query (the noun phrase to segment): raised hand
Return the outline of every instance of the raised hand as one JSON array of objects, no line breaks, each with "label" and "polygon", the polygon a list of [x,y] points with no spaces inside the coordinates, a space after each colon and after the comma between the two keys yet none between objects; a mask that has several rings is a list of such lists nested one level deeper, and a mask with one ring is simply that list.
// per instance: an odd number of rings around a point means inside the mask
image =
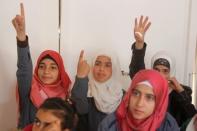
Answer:
[{"label": "raised hand", "polygon": [[20,16],[18,13],[15,17],[14,19],[13,17],[12,23],[16,31],[17,35],[17,39],[21,41],[25,41],[26,37],[25,22],[25,13],[23,3],[20,3]]},{"label": "raised hand", "polygon": [[143,16],[141,16],[139,22],[138,21],[136,17],[135,20],[135,24],[134,31],[134,35],[136,42],[135,48],[136,47],[138,49],[142,49],[144,45],[144,38],[146,31],[147,31],[151,24],[152,23],[147,20],[149,19],[146,15],[145,20]]},{"label": "raised hand", "polygon": [[82,50],[80,53],[78,64],[77,71],[77,77],[81,78],[85,78],[87,75],[88,77],[88,75],[90,71],[90,67],[87,62],[88,61],[84,60],[84,56],[82,55],[84,55],[84,51]]}]

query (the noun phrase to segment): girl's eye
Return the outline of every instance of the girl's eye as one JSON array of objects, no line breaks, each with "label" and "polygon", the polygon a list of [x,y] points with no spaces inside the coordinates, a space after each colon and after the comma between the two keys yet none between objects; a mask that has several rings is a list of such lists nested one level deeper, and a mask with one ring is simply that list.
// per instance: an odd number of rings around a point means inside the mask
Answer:
[{"label": "girl's eye", "polygon": [[95,64],[95,66],[100,66],[102,64],[100,62],[96,61]]},{"label": "girl's eye", "polygon": [[166,74],[170,72],[169,69],[164,69],[164,73],[166,73]]},{"label": "girl's eye", "polygon": [[140,92],[136,90],[133,90],[132,93],[133,96],[139,96],[140,94]]},{"label": "girl's eye", "polygon": [[56,66],[51,66],[51,69],[54,70],[58,69],[58,67]]},{"label": "girl's eye", "polygon": [[36,126],[40,126],[41,124],[40,120],[36,118],[35,117],[34,123]]},{"label": "girl's eye", "polygon": [[44,69],[44,65],[43,64],[39,64],[39,68],[38,66],[39,69]]},{"label": "girl's eye", "polygon": [[106,65],[104,66],[108,67],[112,67],[112,64],[110,63],[106,63]]},{"label": "girl's eye", "polygon": [[155,96],[151,95],[147,95],[146,98],[148,101],[155,101]]}]

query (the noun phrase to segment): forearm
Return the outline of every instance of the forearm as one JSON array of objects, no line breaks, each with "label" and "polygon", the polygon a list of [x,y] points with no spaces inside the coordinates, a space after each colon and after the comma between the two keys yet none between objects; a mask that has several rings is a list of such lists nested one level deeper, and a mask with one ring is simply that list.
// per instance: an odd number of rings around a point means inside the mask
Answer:
[{"label": "forearm", "polygon": [[27,97],[29,94],[31,86],[32,76],[32,62],[29,49],[28,42],[28,38],[27,36],[25,41],[21,41],[17,40],[17,54],[18,58],[17,65],[18,69],[17,70],[17,79],[20,97],[22,98],[23,97]]},{"label": "forearm", "polygon": [[74,85],[71,92],[71,97],[72,99],[75,103],[77,111],[80,114],[84,114],[88,113],[89,109],[89,105],[87,96],[88,88],[88,77],[82,78],[80,78],[76,77]]},{"label": "forearm", "polygon": [[135,48],[135,42],[132,46],[132,56],[131,61],[129,67],[129,73],[132,80],[133,77],[139,70],[144,69],[145,69],[145,65],[144,60],[146,48],[146,43],[144,43],[144,47],[141,49],[140,50]]}]

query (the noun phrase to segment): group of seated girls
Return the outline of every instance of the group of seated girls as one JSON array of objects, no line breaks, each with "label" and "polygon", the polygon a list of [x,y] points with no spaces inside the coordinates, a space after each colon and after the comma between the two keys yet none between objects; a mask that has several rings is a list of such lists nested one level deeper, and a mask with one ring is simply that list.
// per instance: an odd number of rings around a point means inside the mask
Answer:
[{"label": "group of seated girls", "polygon": [[51,50],[47,50],[42,53],[38,59],[34,72],[32,73],[33,67],[29,48],[28,37],[26,34],[25,19],[25,13],[23,5],[21,3],[21,14],[17,15],[12,21],[14,27],[16,31],[17,39],[17,53],[18,59],[17,68],[17,99],[19,107],[18,129],[22,129],[26,131],[179,131],[181,126],[184,125],[182,130],[186,130],[188,122],[190,127],[196,128],[193,123],[197,123],[196,116],[196,109],[191,103],[191,94],[192,92],[190,88],[180,84],[175,77],[171,77],[170,73],[174,71],[173,61],[170,56],[164,55],[154,57],[152,69],[145,69],[144,59],[146,46],[144,39],[145,34],[151,24],[146,17],[141,16],[139,21],[135,20],[134,34],[136,41],[132,46],[133,52],[130,68],[130,76],[132,80],[131,84],[128,90],[124,91],[123,82],[121,79],[121,71],[118,59],[114,53],[110,51],[103,51],[97,52],[93,58],[91,66],[89,65],[84,57],[84,51],[81,51],[78,62],[76,78],[71,93],[69,92],[71,81],[64,68],[62,57],[55,51]]}]

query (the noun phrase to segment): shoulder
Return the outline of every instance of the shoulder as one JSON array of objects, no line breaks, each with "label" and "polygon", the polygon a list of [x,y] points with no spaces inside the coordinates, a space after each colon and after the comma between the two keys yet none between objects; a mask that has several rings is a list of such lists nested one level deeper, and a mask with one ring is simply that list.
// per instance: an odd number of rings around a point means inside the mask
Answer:
[{"label": "shoulder", "polygon": [[98,131],[117,131],[117,120],[115,114],[116,113],[113,113],[108,115],[101,121],[100,125],[99,123]]},{"label": "shoulder", "polygon": [[180,130],[176,121],[167,111],[165,118],[164,117],[163,123],[162,121],[160,128],[156,131],[179,131]]}]

